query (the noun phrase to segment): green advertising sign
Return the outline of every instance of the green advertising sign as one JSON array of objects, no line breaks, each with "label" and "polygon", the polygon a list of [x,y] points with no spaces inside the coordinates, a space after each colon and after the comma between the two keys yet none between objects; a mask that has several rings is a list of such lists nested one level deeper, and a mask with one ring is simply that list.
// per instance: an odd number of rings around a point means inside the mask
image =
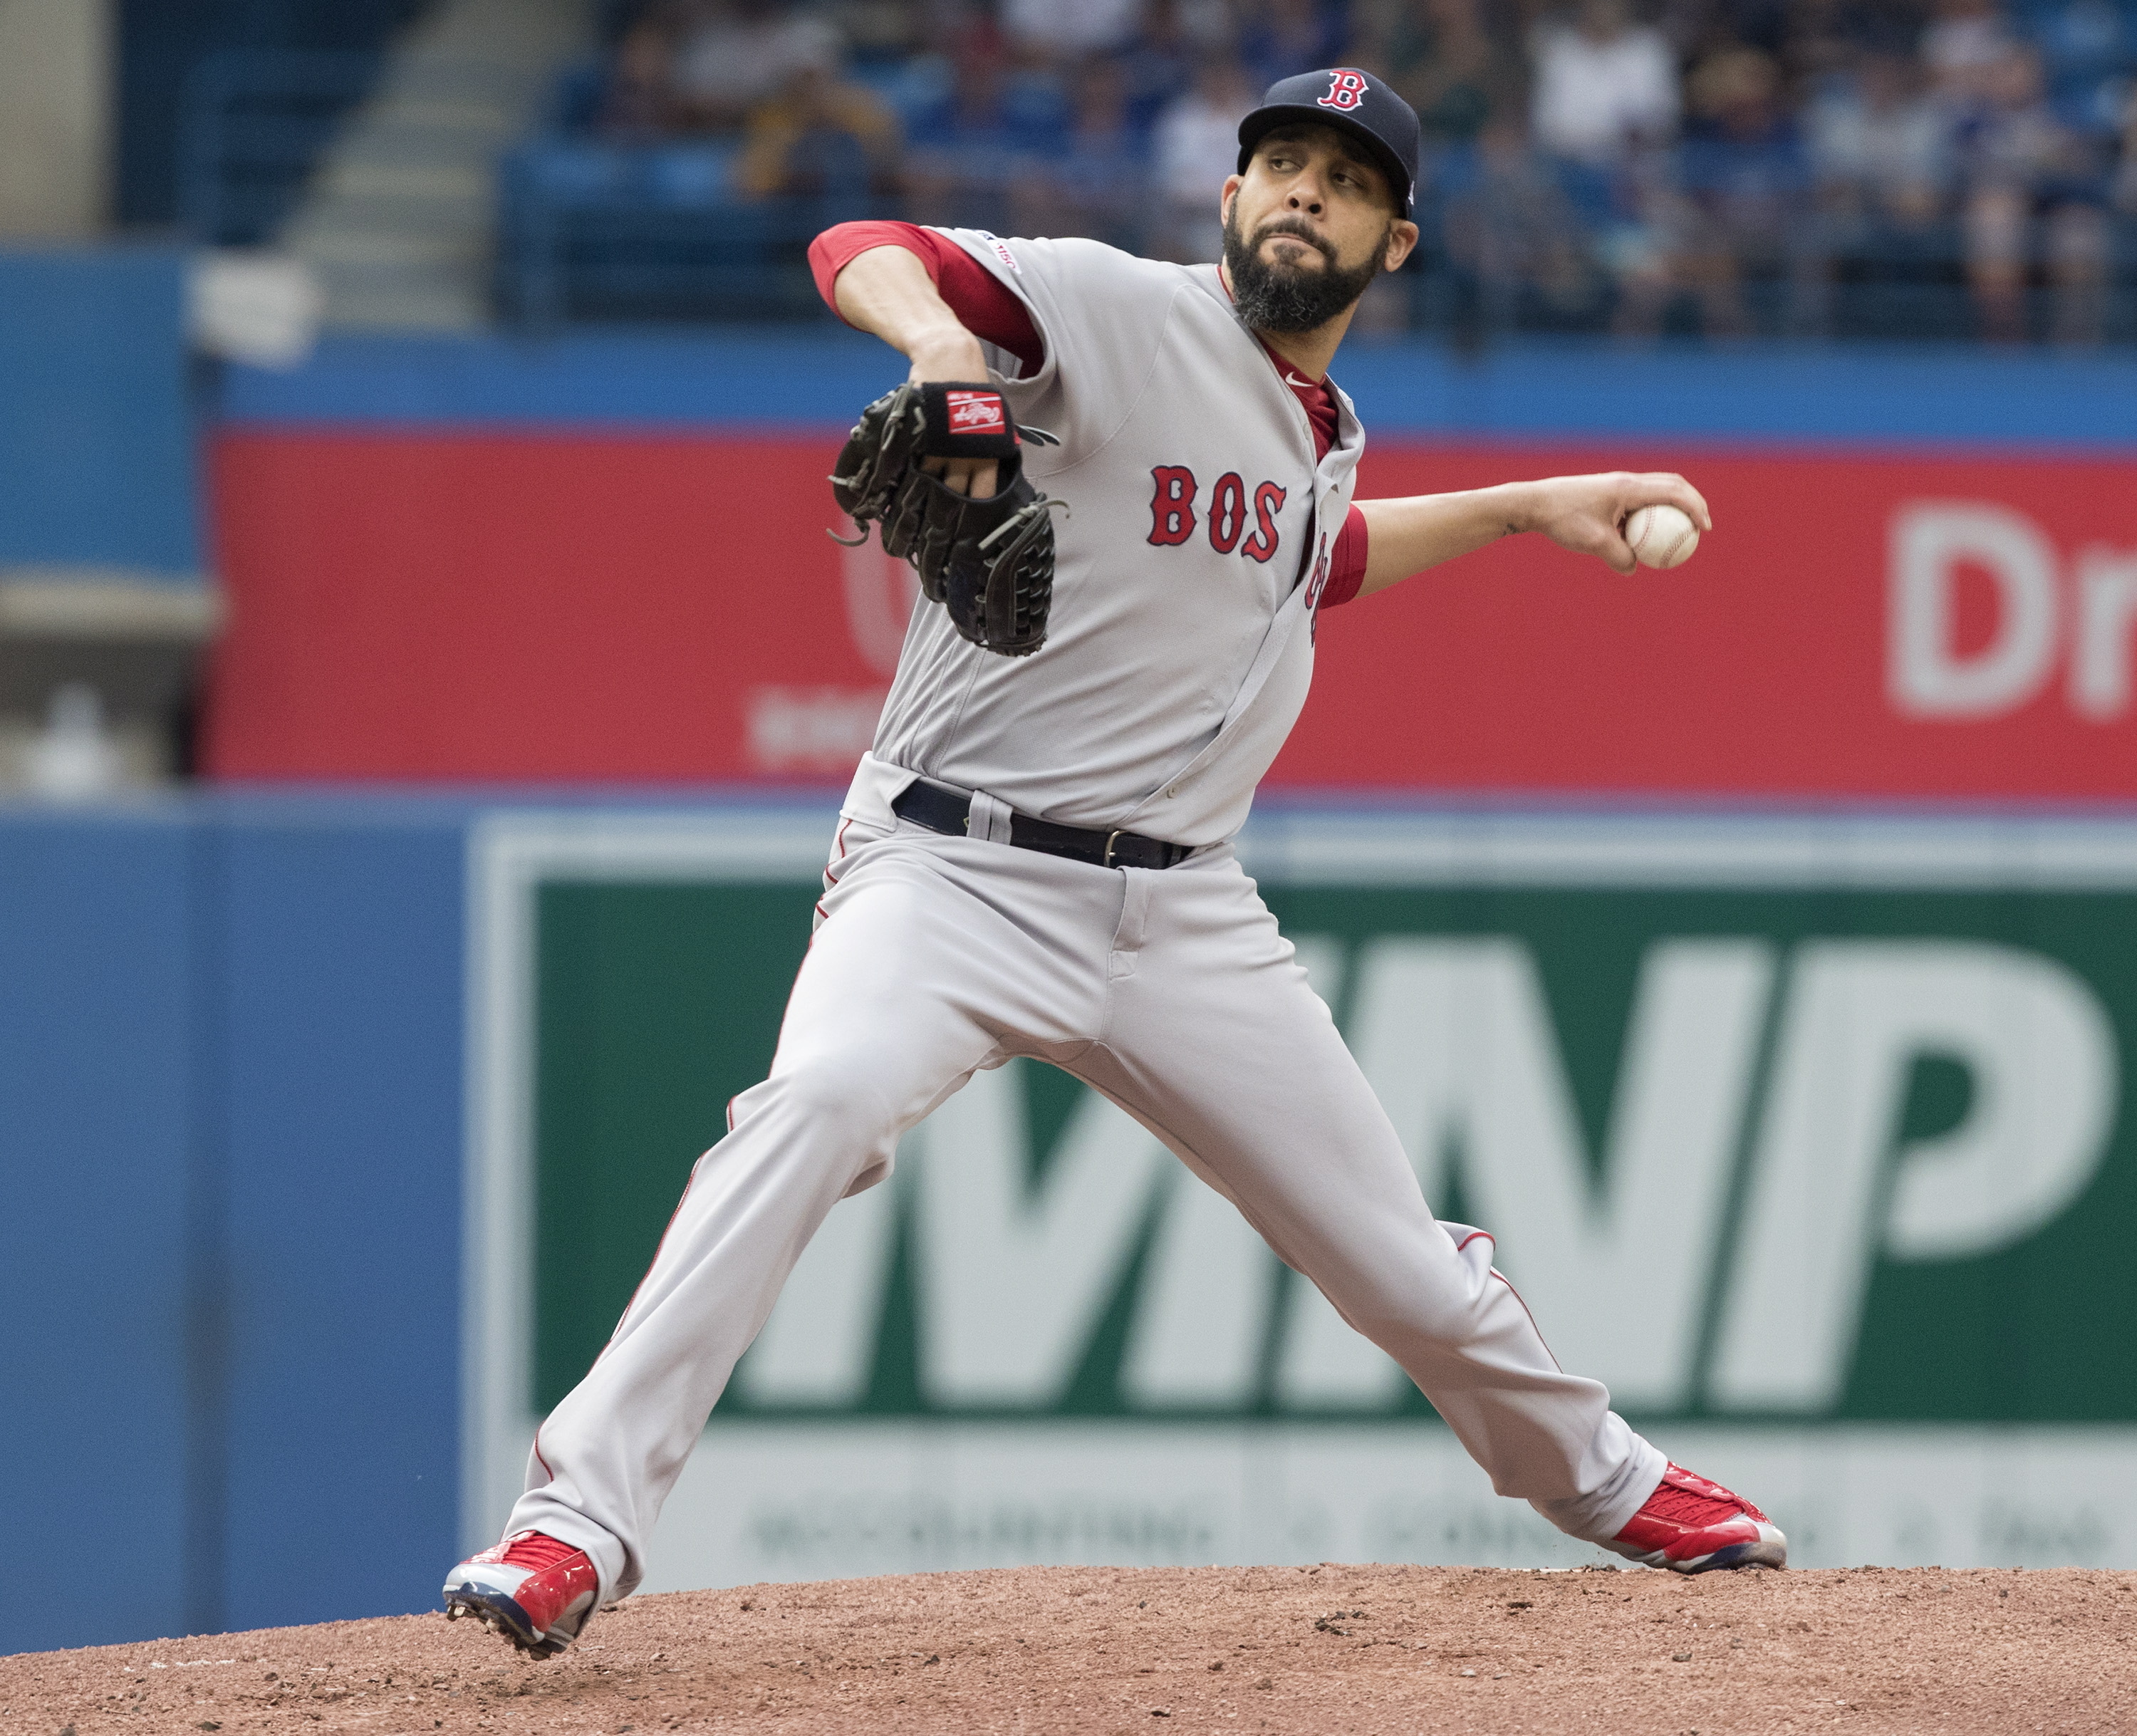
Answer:
[{"label": "green advertising sign", "polygon": [[[1667,1444],[1673,1428],[1826,1429],[2137,1423],[2137,1306],[2121,1248],[2137,1225],[2137,1136],[2124,1099],[2137,1037],[2137,832],[2053,824],[1302,816],[1250,833],[1244,853],[1395,1122],[1441,1216],[1487,1227],[1562,1363],[1609,1382],[1620,1408]],[[979,1077],[906,1140],[891,1182],[837,1207],[716,1414],[708,1443],[728,1431],[1106,1424],[1116,1432],[1400,1426],[1438,1431],[1423,1398],[1141,1128],[1066,1076],[1025,1062]],[[726,1100],[763,1077],[808,931],[823,836],[811,817],[787,813],[685,819],[527,824],[492,835],[479,874],[478,1045],[493,1033],[472,1197],[491,1233],[470,1275],[488,1306],[470,1343],[489,1371],[470,1390],[493,1443],[556,1401],[597,1353],[640,1276],[693,1162],[723,1134]]]}]

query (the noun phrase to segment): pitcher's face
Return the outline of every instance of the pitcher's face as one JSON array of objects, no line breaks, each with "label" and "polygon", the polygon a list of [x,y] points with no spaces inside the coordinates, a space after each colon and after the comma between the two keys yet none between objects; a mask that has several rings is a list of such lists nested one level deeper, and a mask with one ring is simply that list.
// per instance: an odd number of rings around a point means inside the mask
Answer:
[{"label": "pitcher's face", "polygon": [[1223,196],[1227,221],[1244,236],[1249,252],[1263,265],[1278,272],[1355,271],[1370,263],[1378,270],[1393,270],[1416,242],[1416,227],[1402,217],[1386,174],[1350,134],[1329,127],[1303,123],[1275,129],[1258,143],[1244,173],[1227,178]]}]

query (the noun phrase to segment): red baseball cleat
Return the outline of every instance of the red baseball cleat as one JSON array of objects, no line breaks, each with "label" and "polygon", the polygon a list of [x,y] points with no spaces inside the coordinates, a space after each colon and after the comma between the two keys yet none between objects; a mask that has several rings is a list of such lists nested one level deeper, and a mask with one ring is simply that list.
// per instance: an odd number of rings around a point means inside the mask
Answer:
[{"label": "red baseball cleat", "polygon": [[519,1533],[460,1563],[449,1576],[443,1592],[448,1620],[472,1616],[536,1658],[552,1658],[581,1635],[599,1595],[597,1570],[585,1552],[544,1534],[530,1530]]},{"label": "red baseball cleat", "polygon": [[1684,1573],[1752,1566],[1785,1567],[1787,1546],[1784,1534],[1754,1505],[1720,1486],[1671,1463],[1654,1492],[1625,1528],[1601,1546],[1653,1568],[1665,1568]]}]

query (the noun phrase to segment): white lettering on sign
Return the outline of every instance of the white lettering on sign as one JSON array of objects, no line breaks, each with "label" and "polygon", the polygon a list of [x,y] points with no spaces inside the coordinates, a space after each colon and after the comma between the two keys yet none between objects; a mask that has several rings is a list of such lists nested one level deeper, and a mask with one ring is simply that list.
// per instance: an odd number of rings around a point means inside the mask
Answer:
[{"label": "white lettering on sign", "polygon": [[845,772],[872,743],[885,696],[883,688],[796,688],[763,687],[752,690],[748,698],[747,735],[751,760],[756,768],[768,771],[816,771]]},{"label": "white lettering on sign", "polygon": [[1364,956],[1351,1033],[1354,1048],[1418,1169],[1429,1204],[1441,1202],[1457,1162],[1467,1208],[1496,1235],[1500,1262],[1537,1312],[1561,1361],[1604,1381],[1621,1403],[1637,1408],[1673,1408],[1688,1398],[1705,1289],[1711,1274],[1774,967],[1771,948],[1751,940],[1677,940],[1657,944],[1643,960],[1600,1167],[1591,1164],[1533,957],[1509,938],[1433,938],[1380,941]]},{"label": "white lettering on sign", "polygon": [[759,1404],[845,1408],[860,1403],[867,1390],[897,1222],[895,1190],[879,1184],[837,1204],[806,1247],[768,1320],[735,1371],[736,1389]]},{"label": "white lettering on sign", "polygon": [[[1301,1276],[1289,1279],[1275,1379],[1275,1397],[1279,1404],[1290,1410],[1385,1410],[1396,1405],[1409,1388],[1408,1378],[1390,1358],[1350,1326],[1313,1283]],[[1317,994],[1332,1009],[1339,1001],[1346,972],[1345,949],[1336,936],[1307,935],[1292,937],[1295,953]]]},{"label": "white lettering on sign", "polygon": [[[1982,943],[1929,941],[1810,941],[1797,951],[1711,1375],[1712,1397],[1732,1409],[1818,1413],[1842,1398],[1875,1257],[1943,1261],[1980,1255],[2023,1239],[2075,1200],[2105,1155],[2120,1092],[2114,1029],[2092,990],[2066,967],[2042,956]],[[1925,1140],[1896,1143],[1917,1060],[1945,1057],[1966,1068],[1972,1098],[1959,1125]]]},{"label": "white lettering on sign", "polygon": [[2086,717],[2105,721],[2127,714],[2130,709],[2133,625],[2137,625],[2137,552],[2120,552],[2095,545],[2082,551],[2076,563],[2078,627],[2071,664],[2070,698],[2073,708]]},{"label": "white lettering on sign", "polygon": [[[1600,1150],[1591,1158],[1535,956],[1514,937],[1400,935],[1370,941],[1358,952],[1351,1041],[1438,1208],[1456,1184],[1566,1366],[1604,1380],[1623,1408],[1682,1411],[1699,1398],[1709,1308],[1717,1317],[1702,1395],[1720,1410],[1822,1415],[1842,1398],[1877,1262],[1971,1260],[2031,1238],[2081,1198],[2105,1155],[2121,1098],[2116,1033],[2094,990],[2065,965],[2033,951],[1954,939],[1808,940],[1788,956],[1755,936],[1660,938],[1642,958]],[[1288,1413],[1390,1410],[1404,1400],[1408,1379],[1302,1277],[1286,1274],[1229,1199],[1172,1163],[1158,1139],[1094,1092],[1081,1095],[1038,1179],[1018,1063],[976,1075],[901,1145],[896,1180],[835,1207],[736,1377],[753,1403],[825,1408],[858,1404],[867,1391],[899,1218],[910,1213],[922,1386],[945,1408],[1047,1408],[1060,1402],[1149,1231],[1118,1373],[1120,1397],[1135,1410],[1229,1413],[1254,1401],[1273,1301],[1283,1296],[1272,1396]],[[1923,1060],[1954,1063],[1968,1086],[1953,1125],[1910,1135],[1903,1120]],[[1317,989],[1332,998],[1344,973],[1340,942],[1304,936],[1298,948]],[[1743,1205],[1730,1223],[1740,1163]]]},{"label": "white lettering on sign", "polygon": [[[1989,503],[1916,503],[1896,513],[1891,532],[1890,689],[1902,713],[1923,717],[1975,717],[2006,712],[2035,696],[2047,679],[2055,652],[2057,608],[2055,550],[2031,520],[2012,510]],[[1964,563],[1988,572],[1998,589],[1996,630],[1985,647],[1963,655],[1954,646],[1958,571]]]},{"label": "white lettering on sign", "polygon": [[1019,1077],[1009,1068],[977,1073],[929,1118],[917,1173],[921,1383],[932,1399],[947,1405],[1044,1407],[1061,1398],[1093,1324],[1122,1276],[1140,1227],[1172,1161],[1158,1140],[1094,1092],[1082,1096],[1036,1187],[1029,1179],[1030,1137]]},{"label": "white lettering on sign", "polygon": [[1251,1399],[1265,1335],[1274,1258],[1231,1200],[1189,1174],[1173,1175],[1123,1356],[1120,1378],[1122,1396],[1138,1408],[1165,1409],[1233,1408]]},{"label": "white lettering on sign", "polygon": [[[2067,640],[2070,706],[2091,722],[2115,721],[2130,713],[2133,626],[2137,626],[2137,555],[2093,546],[2077,556],[2066,586],[2056,546],[2037,523],[2013,508],[1988,502],[1913,502],[1895,513],[1888,539],[1886,690],[1901,715],[1922,720],[1980,720],[2003,716],[2031,703],[2047,689]],[[1969,567],[1988,576],[1995,592],[1994,624],[1986,644],[1963,651],[1956,643],[1959,575]]]}]

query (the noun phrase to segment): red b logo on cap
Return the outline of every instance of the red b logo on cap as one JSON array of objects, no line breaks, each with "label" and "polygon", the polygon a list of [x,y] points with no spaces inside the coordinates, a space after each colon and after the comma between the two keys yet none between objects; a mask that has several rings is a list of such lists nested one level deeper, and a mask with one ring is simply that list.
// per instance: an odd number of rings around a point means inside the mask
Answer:
[{"label": "red b logo on cap", "polygon": [[1317,100],[1317,105],[1345,111],[1355,109],[1359,106],[1369,87],[1366,74],[1356,70],[1343,69],[1332,71],[1330,90]]}]

